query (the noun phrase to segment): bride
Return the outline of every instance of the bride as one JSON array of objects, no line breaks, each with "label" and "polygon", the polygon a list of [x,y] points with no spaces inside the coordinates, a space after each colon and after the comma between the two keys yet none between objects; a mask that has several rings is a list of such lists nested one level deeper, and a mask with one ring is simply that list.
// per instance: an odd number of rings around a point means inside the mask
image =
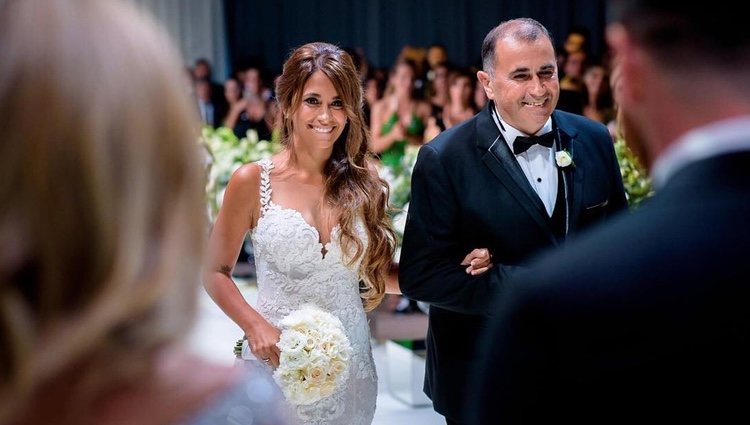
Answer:
[{"label": "bride", "polygon": [[[362,92],[357,73],[349,55],[337,47],[326,43],[310,43],[296,49],[285,63],[277,87],[278,102],[283,114],[282,142],[285,149],[271,159],[245,165],[236,171],[229,182],[210,240],[208,265],[203,278],[208,292],[225,313],[243,329],[253,355],[275,367],[279,365],[279,321],[304,304],[313,304],[337,316],[342,322],[353,349],[348,380],[330,396],[310,405],[295,406],[304,423],[349,424],[370,424],[374,415],[377,392],[377,379],[370,344],[370,336],[366,313],[378,305],[386,290],[386,279],[395,247],[395,238],[387,214],[387,187],[374,170],[367,150],[368,136],[361,107]],[[247,230],[251,232],[258,275],[258,300],[255,308],[247,303],[232,280],[231,273]]]}]

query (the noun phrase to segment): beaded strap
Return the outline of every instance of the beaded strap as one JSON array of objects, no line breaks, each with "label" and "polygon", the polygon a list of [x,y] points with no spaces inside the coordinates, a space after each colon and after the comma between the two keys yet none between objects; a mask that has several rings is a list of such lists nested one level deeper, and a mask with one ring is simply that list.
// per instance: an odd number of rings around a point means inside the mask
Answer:
[{"label": "beaded strap", "polygon": [[270,183],[270,172],[274,167],[273,162],[269,159],[264,159],[257,162],[261,167],[260,197],[261,207],[261,213],[265,213],[270,205],[271,195],[272,191]]}]

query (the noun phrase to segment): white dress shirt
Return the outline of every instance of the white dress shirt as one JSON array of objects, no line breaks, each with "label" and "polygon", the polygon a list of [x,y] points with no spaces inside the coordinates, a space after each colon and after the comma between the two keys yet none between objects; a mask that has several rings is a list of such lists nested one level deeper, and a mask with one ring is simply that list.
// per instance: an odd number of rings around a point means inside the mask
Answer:
[{"label": "white dress shirt", "polygon": [[750,150],[750,115],[715,122],[692,130],[682,136],[663,153],[655,162],[652,168],[652,179],[656,189],[663,187],[667,180],[677,171],[690,163],[718,155]]},{"label": "white dress shirt", "polygon": [[[526,151],[515,156],[529,183],[542,201],[549,216],[551,217],[555,207],[558,189],[558,174],[554,158],[554,145],[550,148],[536,144],[532,146]],[[494,118],[509,148],[513,153],[513,143],[517,136],[528,136],[511,126],[500,117],[499,113],[495,110]],[[551,116],[544,125],[535,135],[542,135],[552,131]]]}]

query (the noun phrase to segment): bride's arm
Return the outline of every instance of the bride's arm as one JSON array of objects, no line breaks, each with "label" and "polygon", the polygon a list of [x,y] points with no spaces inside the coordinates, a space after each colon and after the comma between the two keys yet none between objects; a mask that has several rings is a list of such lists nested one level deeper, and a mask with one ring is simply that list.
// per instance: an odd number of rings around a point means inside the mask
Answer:
[{"label": "bride's arm", "polygon": [[280,331],[265,320],[245,299],[232,279],[232,272],[248,229],[254,227],[260,212],[259,188],[260,184],[260,167],[256,164],[248,164],[237,170],[232,176],[226,189],[222,205],[210,235],[206,261],[202,275],[203,283],[208,293],[217,304],[244,332],[254,355],[260,359],[269,359],[274,366],[278,366],[279,349],[275,344],[279,341]]}]

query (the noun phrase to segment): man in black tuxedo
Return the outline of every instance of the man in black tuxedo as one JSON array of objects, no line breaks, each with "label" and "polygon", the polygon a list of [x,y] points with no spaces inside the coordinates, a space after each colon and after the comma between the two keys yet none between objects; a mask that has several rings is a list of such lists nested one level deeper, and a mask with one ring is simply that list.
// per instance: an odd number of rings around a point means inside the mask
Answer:
[{"label": "man in black tuxedo", "polygon": [[745,16],[735,10],[671,0],[625,0],[612,3],[612,21],[606,34],[622,75],[617,95],[627,139],[649,164],[657,194],[632,214],[623,215],[566,246],[565,250],[545,255],[508,284],[508,292],[497,300],[502,307],[483,336],[483,356],[477,364],[475,383],[469,386],[477,400],[466,408],[478,414],[471,423],[721,423],[749,423],[750,415],[747,405],[750,374],[750,283],[747,269],[750,241],[750,39]]},{"label": "man in black tuxedo", "polygon": [[[490,101],[487,107],[470,120],[443,133],[421,149],[413,174],[411,198],[400,262],[399,286],[407,297],[430,303],[425,392],[432,400],[435,410],[446,417],[448,423],[465,423],[466,393],[470,368],[478,359],[481,333],[495,309],[494,298],[503,293],[507,276],[533,255],[563,242],[569,235],[603,219],[626,207],[626,201],[611,138],[605,126],[583,117],[554,110],[559,94],[556,58],[550,34],[538,21],[523,18],[502,23],[487,35],[482,47],[483,69],[477,75]],[[475,248],[489,248],[494,267],[479,276],[469,275],[460,264],[465,254]]]}]

